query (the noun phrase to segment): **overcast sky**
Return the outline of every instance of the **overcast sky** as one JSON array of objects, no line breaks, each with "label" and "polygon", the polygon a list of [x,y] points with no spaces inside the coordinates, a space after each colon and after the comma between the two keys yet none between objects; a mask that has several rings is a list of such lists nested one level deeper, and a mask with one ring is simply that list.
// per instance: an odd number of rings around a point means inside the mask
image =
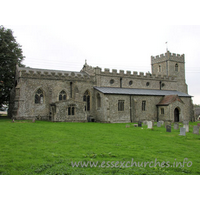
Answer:
[{"label": "overcast sky", "polygon": [[198,11],[198,1],[190,1],[189,5],[181,1],[170,0],[162,4],[158,1],[142,1],[138,2],[125,0],[121,1],[102,1],[90,1],[86,0],[82,1],[72,0],[74,1],[7,1],[3,3],[0,15],[1,23],[7,28],[12,29],[16,37],[17,41],[22,47],[25,58],[24,65],[35,68],[57,69],[66,70],[80,71],[86,59],[89,65],[103,68],[117,69],[146,72],[151,71],[151,64],[150,59],[151,55],[155,56],[166,52],[166,42],[168,42],[168,48],[171,53],[185,54],[186,77],[186,81],[188,85],[189,94],[193,96],[193,102],[200,105],[200,95],[198,81],[200,74],[200,29]]}]

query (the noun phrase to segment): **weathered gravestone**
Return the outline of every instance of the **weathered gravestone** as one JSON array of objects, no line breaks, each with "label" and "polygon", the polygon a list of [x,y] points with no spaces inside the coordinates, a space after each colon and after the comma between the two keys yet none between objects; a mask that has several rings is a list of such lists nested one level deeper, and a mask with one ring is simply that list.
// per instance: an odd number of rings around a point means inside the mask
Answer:
[{"label": "weathered gravestone", "polygon": [[140,120],[138,123],[138,127],[142,127],[142,122]]},{"label": "weathered gravestone", "polygon": [[177,130],[179,129],[179,124],[178,123],[174,123],[174,129]]},{"label": "weathered gravestone", "polygon": [[152,125],[152,121],[148,121],[147,123],[148,127],[148,129],[151,129],[153,124]]},{"label": "weathered gravestone", "polygon": [[127,123],[126,128],[129,128],[131,126],[128,124]]},{"label": "weathered gravestone", "polygon": [[157,122],[157,127],[161,127],[161,122]]},{"label": "weathered gravestone", "polygon": [[146,125],[147,125],[147,121],[143,121],[143,124]]},{"label": "weathered gravestone", "polygon": [[171,126],[171,122],[167,121],[165,123],[165,127],[166,129],[168,124],[169,125]]},{"label": "weathered gravestone", "polygon": [[198,123],[197,126],[200,127],[200,123]]},{"label": "weathered gravestone", "polygon": [[195,134],[199,134],[199,127],[197,126],[193,126],[193,133]]},{"label": "weathered gravestone", "polygon": [[186,134],[186,129],[183,127],[181,127],[180,130],[180,134],[179,135],[185,136],[186,135],[185,132]]},{"label": "weathered gravestone", "polygon": [[134,127],[138,127],[138,124],[133,124]]},{"label": "weathered gravestone", "polygon": [[189,124],[184,124],[183,128],[185,128],[186,132],[189,132]]},{"label": "weathered gravestone", "polygon": [[35,123],[35,119],[32,119],[32,123]]},{"label": "weathered gravestone", "polygon": [[164,123],[164,121],[158,121],[161,123],[161,127]]},{"label": "weathered gravestone", "polygon": [[166,128],[166,132],[171,132],[171,125],[167,125]]}]

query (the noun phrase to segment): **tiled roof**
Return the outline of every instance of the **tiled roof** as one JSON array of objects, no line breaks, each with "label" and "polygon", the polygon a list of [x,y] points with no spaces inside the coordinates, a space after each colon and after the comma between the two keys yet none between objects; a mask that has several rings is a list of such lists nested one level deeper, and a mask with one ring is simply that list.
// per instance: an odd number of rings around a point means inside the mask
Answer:
[{"label": "tiled roof", "polygon": [[158,90],[144,89],[126,88],[120,88],[102,87],[93,87],[97,90],[105,94],[113,94],[130,95],[147,96],[160,96],[173,95],[177,95],[181,97],[193,97],[189,95],[188,94],[173,90]]},{"label": "tiled roof", "polygon": [[157,105],[162,106],[166,106],[172,103],[173,102],[178,101],[182,103],[184,102],[178,97],[180,96],[177,95],[168,95],[164,97]]}]

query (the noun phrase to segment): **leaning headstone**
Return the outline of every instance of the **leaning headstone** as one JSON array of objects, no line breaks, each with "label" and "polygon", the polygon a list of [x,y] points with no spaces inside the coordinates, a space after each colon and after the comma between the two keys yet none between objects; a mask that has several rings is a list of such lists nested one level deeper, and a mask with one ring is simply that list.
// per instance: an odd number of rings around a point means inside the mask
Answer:
[{"label": "leaning headstone", "polygon": [[199,127],[197,126],[193,126],[193,133],[195,134],[199,134]]},{"label": "leaning headstone", "polygon": [[189,125],[188,124],[184,124],[183,128],[187,129],[186,130],[186,132],[189,132]]},{"label": "leaning headstone", "polygon": [[171,125],[167,125],[166,128],[166,132],[171,132]]},{"label": "leaning headstone", "polygon": [[179,129],[179,124],[178,123],[174,123],[174,129],[177,130]]},{"label": "leaning headstone", "polygon": [[149,129],[153,128],[152,127],[152,121],[149,121],[147,122],[148,128]]},{"label": "leaning headstone", "polygon": [[142,122],[140,120],[138,123],[138,127],[142,127]]},{"label": "leaning headstone", "polygon": [[181,127],[180,130],[180,134],[179,135],[185,136],[186,135],[185,132],[186,134],[186,129],[183,127]]},{"label": "leaning headstone", "polygon": [[161,127],[161,122],[157,122],[157,127]]}]

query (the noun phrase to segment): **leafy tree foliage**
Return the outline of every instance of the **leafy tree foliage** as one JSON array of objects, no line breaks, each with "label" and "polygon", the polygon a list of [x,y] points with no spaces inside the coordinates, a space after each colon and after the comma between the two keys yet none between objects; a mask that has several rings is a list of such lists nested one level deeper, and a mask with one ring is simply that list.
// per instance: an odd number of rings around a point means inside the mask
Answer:
[{"label": "leafy tree foliage", "polygon": [[23,53],[21,47],[16,41],[15,37],[13,35],[13,31],[2,26],[0,26],[0,107],[4,104],[8,104],[10,96],[10,92],[13,87],[14,87],[15,81],[15,73],[16,65],[21,66],[25,66],[21,63],[24,58]]}]

